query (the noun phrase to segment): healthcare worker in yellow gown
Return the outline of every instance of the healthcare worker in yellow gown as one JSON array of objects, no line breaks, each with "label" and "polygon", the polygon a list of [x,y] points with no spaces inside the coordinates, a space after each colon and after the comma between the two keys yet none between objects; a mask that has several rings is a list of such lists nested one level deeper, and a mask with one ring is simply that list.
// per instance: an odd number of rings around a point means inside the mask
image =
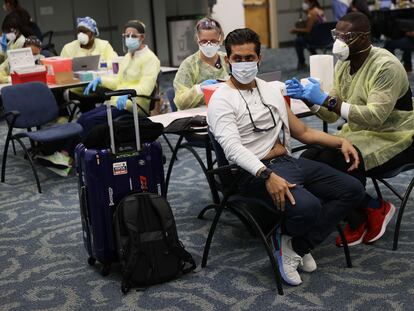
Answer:
[{"label": "healthcare worker in yellow gown", "polygon": [[[96,55],[100,55],[100,63],[106,63],[107,67],[111,67],[112,60],[118,56],[109,42],[105,40],[97,38],[99,35],[99,30],[96,22],[93,18],[86,16],[88,17],[83,17],[77,18],[77,39],[65,45],[61,52],[61,57],[69,58],[89,56]],[[73,100],[78,100],[80,103],[79,107],[82,113],[88,111],[94,108],[96,103],[102,102],[103,98],[97,94],[95,94],[88,96],[83,95],[84,87],[80,87],[67,90],[65,95],[66,101]]]},{"label": "healthcare worker in yellow gown", "polygon": [[[145,25],[140,21],[136,20],[128,21],[124,28],[123,38],[125,47],[128,51],[121,62],[119,68],[119,73],[115,76],[105,76],[94,79],[85,89],[85,94],[96,91],[99,86],[112,90],[135,89],[138,95],[144,95],[149,96],[155,88],[157,81],[157,77],[160,71],[160,62],[156,55],[145,44]],[[83,137],[95,126],[102,123],[107,122],[106,111],[103,105],[81,115],[78,121],[84,128]],[[113,107],[112,112],[114,118],[121,115],[132,111],[132,102],[126,96],[116,96],[111,99]],[[145,98],[137,97],[137,104],[148,113],[150,100]],[[141,109],[138,110],[142,113]]]}]

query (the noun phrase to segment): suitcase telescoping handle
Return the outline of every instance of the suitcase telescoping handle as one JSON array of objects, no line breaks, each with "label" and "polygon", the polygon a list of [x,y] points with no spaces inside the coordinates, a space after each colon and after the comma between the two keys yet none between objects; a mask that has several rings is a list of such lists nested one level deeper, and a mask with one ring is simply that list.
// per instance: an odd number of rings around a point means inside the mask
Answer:
[{"label": "suitcase telescoping handle", "polygon": [[116,152],[115,145],[114,130],[112,114],[110,98],[113,96],[117,96],[128,95],[128,98],[132,101],[133,115],[137,151],[140,151],[141,147],[140,143],[140,139],[138,114],[138,110],[136,102],[136,90],[132,89],[127,89],[125,90],[121,90],[115,91],[105,92],[106,107],[107,113],[108,123],[110,134],[111,150],[114,155]]}]

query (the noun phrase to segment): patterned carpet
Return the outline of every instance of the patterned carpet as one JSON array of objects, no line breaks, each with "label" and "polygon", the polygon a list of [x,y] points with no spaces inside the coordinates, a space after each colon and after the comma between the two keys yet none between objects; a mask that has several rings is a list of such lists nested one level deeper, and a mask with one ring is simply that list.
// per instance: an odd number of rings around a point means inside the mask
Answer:
[{"label": "patterned carpet", "polygon": [[[346,268],[343,250],[334,246],[335,233],[312,253],[318,264],[318,270],[311,274],[302,273],[303,284],[298,287],[285,286],[285,295],[278,297],[267,257],[258,239],[251,236],[232,215],[225,214],[218,228],[212,245],[208,266],[204,269],[199,268],[193,273],[171,282],[151,287],[144,292],[130,292],[127,296],[121,295],[120,286],[119,267],[114,266],[109,276],[102,277],[97,268],[88,266],[86,253],[82,241],[76,177],[62,178],[40,167],[39,171],[44,194],[38,194],[30,168],[19,150],[17,157],[10,152],[6,180],[0,187],[0,310],[115,310],[119,311],[136,310],[350,310],[412,310],[414,291],[412,283],[414,276],[414,204],[411,198],[403,220],[399,248],[396,252],[391,250],[394,219],[381,240],[372,245],[360,245],[350,248],[354,268]],[[207,184],[195,162],[188,152],[181,151],[173,172],[169,195],[181,240],[200,266],[203,248],[213,214],[208,214],[206,220],[196,219],[198,212],[211,201]],[[401,176],[391,181],[402,190],[412,176],[412,172]],[[0,147],[3,148],[6,125],[0,123]],[[385,192],[386,199],[398,203],[390,193]],[[313,119],[312,125],[320,127]],[[164,149],[169,160],[168,149]],[[371,183],[368,190],[373,193]]]}]

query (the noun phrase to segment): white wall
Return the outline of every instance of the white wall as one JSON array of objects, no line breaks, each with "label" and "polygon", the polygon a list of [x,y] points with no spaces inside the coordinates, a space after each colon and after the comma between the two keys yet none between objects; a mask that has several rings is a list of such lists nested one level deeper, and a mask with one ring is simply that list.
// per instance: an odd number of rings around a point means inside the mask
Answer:
[{"label": "white wall", "polygon": [[243,0],[217,0],[217,4],[213,8],[213,12],[212,16],[219,21],[222,26],[225,35],[226,35],[233,30],[239,28],[245,28],[245,18],[244,13]]}]

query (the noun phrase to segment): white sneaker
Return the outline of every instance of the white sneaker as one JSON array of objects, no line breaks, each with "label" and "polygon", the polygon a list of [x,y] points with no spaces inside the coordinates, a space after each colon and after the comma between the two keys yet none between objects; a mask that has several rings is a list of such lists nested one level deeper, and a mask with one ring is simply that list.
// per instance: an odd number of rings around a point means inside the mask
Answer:
[{"label": "white sneaker", "polygon": [[297,271],[298,266],[302,262],[302,258],[292,249],[291,241],[291,237],[286,235],[282,235],[277,231],[272,237],[272,243],[274,247],[276,256],[278,263],[281,276],[286,283],[294,286],[298,285],[302,283],[301,277]]},{"label": "white sneaker", "polygon": [[302,257],[302,261],[299,265],[298,268],[303,271],[309,273],[314,271],[317,269],[317,265],[314,259],[311,254],[312,253],[307,253]]}]

